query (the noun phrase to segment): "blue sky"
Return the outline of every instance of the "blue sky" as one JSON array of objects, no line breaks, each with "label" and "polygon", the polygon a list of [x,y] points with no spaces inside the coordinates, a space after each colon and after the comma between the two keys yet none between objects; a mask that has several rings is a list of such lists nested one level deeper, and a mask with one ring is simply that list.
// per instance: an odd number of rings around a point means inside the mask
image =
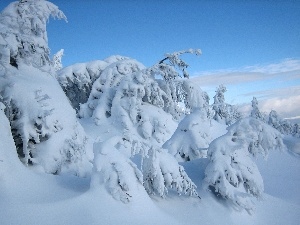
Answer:
[{"label": "blue sky", "polygon": [[[191,48],[200,48],[204,54],[199,57],[187,55],[186,59],[190,66],[189,70],[190,74],[196,76],[200,86],[212,96],[215,88],[222,82],[226,85],[228,90],[226,94],[229,102],[234,104],[252,101],[252,94],[264,100],[271,99],[270,90],[278,94],[272,98],[283,98],[281,90],[291,87],[291,89],[300,90],[300,60],[300,1],[294,0],[255,0],[251,1],[241,0],[208,0],[204,1],[198,0],[98,0],[51,0],[67,15],[68,22],[51,20],[48,27],[49,45],[53,54],[62,48],[66,51],[63,60],[64,67],[78,62],[85,62],[98,59],[103,59],[111,55],[118,54],[134,58],[146,65],[150,66],[163,58],[164,53]],[[286,117],[300,116],[300,106],[299,109],[292,109],[293,113],[286,113]],[[0,7],[3,8],[11,1],[1,0]],[[299,70],[295,75],[283,75],[295,70]],[[280,105],[276,109],[280,111],[284,107]],[[280,69],[283,65],[285,70]]]},{"label": "blue sky", "polygon": [[77,62],[103,58],[115,54],[125,55],[137,59],[149,67],[163,57],[164,53],[190,48],[198,48],[202,49],[203,54],[200,58],[188,57],[191,66],[190,71],[195,72],[239,67],[264,63],[272,63],[287,58],[300,58],[300,1],[222,1],[174,0],[170,1],[118,0],[75,0],[69,1],[55,0],[51,2],[59,6],[64,12],[68,18],[68,23],[61,21],[51,21],[48,28],[49,42],[53,54],[61,48],[65,49],[64,64],[68,65]]}]

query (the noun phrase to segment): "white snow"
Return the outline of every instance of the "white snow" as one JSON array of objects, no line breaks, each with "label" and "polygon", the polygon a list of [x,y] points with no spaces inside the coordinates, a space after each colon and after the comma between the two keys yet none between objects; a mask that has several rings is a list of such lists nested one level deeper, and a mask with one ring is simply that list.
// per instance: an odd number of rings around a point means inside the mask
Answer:
[{"label": "white snow", "polygon": [[[45,174],[34,169],[26,168],[15,160],[11,171],[0,178],[0,194],[1,198],[0,205],[1,225],[18,224],[27,225],[32,224],[70,224],[74,225],[89,224],[166,224],[243,224],[272,224],[276,225],[289,224],[297,224],[300,220],[300,200],[299,195],[300,178],[299,174],[300,168],[300,158],[292,155],[288,152],[272,151],[267,160],[258,159],[258,166],[264,180],[265,192],[262,200],[256,202],[256,211],[251,215],[243,211],[237,211],[229,207],[225,201],[216,197],[202,188],[202,184],[204,176],[204,171],[208,163],[208,159],[204,158],[182,163],[187,173],[197,186],[197,190],[201,199],[194,197],[180,196],[170,193],[164,199],[158,196],[149,197],[145,191],[140,190],[130,203],[125,204],[115,200],[107,191],[104,186],[100,185],[96,188],[90,189],[90,177],[83,178],[67,175],[58,176]],[[97,137],[105,134],[110,127],[98,127],[89,119],[82,119],[82,125],[91,137]],[[11,146],[11,138],[3,137],[1,132],[1,145]],[[1,124],[8,125],[2,112]],[[0,166],[3,159],[1,155]]]},{"label": "white snow", "polygon": [[[66,19],[63,13],[53,4],[43,0],[28,0],[11,3],[0,17],[0,225],[7,225],[54,225],[83,225],[121,224],[194,225],[202,224],[213,225],[225,224],[236,225],[244,224],[255,225],[297,225],[300,220],[300,139],[295,136],[284,135],[267,124],[259,111],[257,100],[253,99],[252,117],[239,120],[239,114],[224,101],[224,86],[219,86],[223,91],[215,102],[215,113],[219,112],[217,120],[212,118],[208,95],[188,80],[179,77],[188,77],[187,64],[179,57],[185,53],[201,54],[200,50],[189,50],[166,54],[164,59],[150,68],[145,68],[139,61],[118,55],[88,63],[80,63],[61,69],[62,50],[57,53],[54,62],[50,62],[45,20],[51,15],[58,18]],[[224,113],[229,116],[230,122],[223,122]],[[40,64],[36,61],[40,56],[44,61]],[[79,113],[77,119],[75,108]]]},{"label": "white snow", "polygon": [[[244,224],[255,225],[272,224],[276,225],[289,224],[298,224],[300,217],[299,211],[300,207],[299,190],[300,180],[298,172],[300,171],[300,160],[286,152],[274,152],[270,153],[268,160],[259,160],[259,168],[264,178],[265,189],[264,200],[256,202],[256,210],[252,216],[244,211],[237,211],[227,206],[226,202],[216,198],[210,193],[202,189],[202,181],[208,159],[200,159],[182,164],[188,174],[198,187],[198,193],[202,198],[181,196],[170,193],[164,200],[158,196],[150,197],[142,192],[126,205],[116,200],[101,186],[89,190],[90,178],[80,178],[73,176],[61,176],[49,175],[20,166],[17,172],[12,172],[0,181],[0,194],[1,198],[0,205],[1,224],[5,225],[16,224],[53,224],[62,225],[71,224],[75,225],[88,224],[129,224],[133,225],[144,224],[196,224],[228,224],[237,225]],[[99,135],[99,130],[94,129],[90,134],[95,136]],[[86,126],[90,121],[84,121]]]}]

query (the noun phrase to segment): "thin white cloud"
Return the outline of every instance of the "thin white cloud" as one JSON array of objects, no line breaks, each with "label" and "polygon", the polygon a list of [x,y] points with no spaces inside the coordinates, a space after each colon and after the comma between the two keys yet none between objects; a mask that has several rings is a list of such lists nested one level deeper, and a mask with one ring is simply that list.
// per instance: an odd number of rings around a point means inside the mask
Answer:
[{"label": "thin white cloud", "polygon": [[229,85],[235,85],[241,83],[245,83],[268,79],[272,78],[275,75],[256,73],[258,72],[219,72],[215,74],[199,75],[196,77],[192,77],[193,82],[197,83],[201,86],[216,86],[220,84]]},{"label": "thin white cloud", "polygon": [[248,71],[261,73],[270,74],[284,73],[297,70],[300,70],[300,60],[298,59],[285,59],[279,63],[275,63],[267,65],[260,65],[245,67],[245,70],[249,70]]},{"label": "thin white cloud", "polygon": [[215,71],[202,72],[191,78],[194,82],[198,83],[201,88],[208,91],[213,94],[212,90],[216,88],[219,84],[223,84],[229,87],[227,95],[231,96],[232,99],[225,99],[229,102],[236,97],[243,100],[238,102],[240,103],[245,102],[241,106],[241,110],[247,115],[251,109],[250,99],[254,96],[258,98],[260,111],[268,113],[272,110],[276,110],[282,118],[298,118],[300,115],[300,59],[286,59],[281,62],[267,65],[259,65],[251,66],[235,69],[231,69]]},{"label": "thin white cloud", "polygon": [[300,95],[293,95],[295,96],[291,96],[282,98],[279,97],[262,100],[260,103],[260,107],[261,111],[265,112],[269,112],[273,110],[277,111],[281,117],[289,119],[293,118],[298,117],[300,116],[300,103],[299,105],[300,99]]},{"label": "thin white cloud", "polygon": [[245,96],[260,96],[260,98],[281,98],[289,96],[300,96],[300,85],[295,85],[297,86],[291,86],[283,88],[273,89],[266,90],[260,91],[250,92],[243,95]]},{"label": "thin white cloud", "polygon": [[300,79],[300,60],[296,59],[286,59],[278,63],[266,65],[259,65],[243,67],[242,68],[230,69],[211,71],[206,71],[194,74],[191,79],[196,82],[201,86],[216,86],[220,84],[229,85],[235,85],[241,83],[246,83],[265,80],[271,79],[276,77],[285,80],[291,80]]}]

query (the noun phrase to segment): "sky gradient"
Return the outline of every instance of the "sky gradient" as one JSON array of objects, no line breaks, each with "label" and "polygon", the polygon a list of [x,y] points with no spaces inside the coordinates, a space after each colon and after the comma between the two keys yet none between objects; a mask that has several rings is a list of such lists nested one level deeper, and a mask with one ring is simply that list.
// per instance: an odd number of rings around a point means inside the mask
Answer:
[{"label": "sky gradient", "polygon": [[190,48],[201,48],[203,53],[201,58],[192,58],[190,71],[201,71],[241,67],[264,63],[272,63],[287,58],[300,57],[300,1],[207,1],[187,0],[183,1],[175,0],[170,1],[118,0],[92,0],[82,1],[78,0],[68,1],[54,0],[53,2],[63,10],[68,18],[68,23],[52,21],[49,25],[49,43],[53,54],[61,48],[65,48],[65,61],[66,65],[82,60],[87,61],[94,59],[101,59],[114,54],[126,55],[137,59],[148,66],[162,58],[164,53]]},{"label": "sky gradient", "polygon": [[[185,56],[186,60],[190,66],[189,71],[192,76],[197,76],[197,81],[202,88],[210,93],[211,99],[215,88],[221,83],[226,84],[228,91],[226,95],[229,102],[234,104],[249,102],[255,94],[264,101],[273,97],[262,92],[274,90],[277,94],[276,98],[283,98],[277,90],[286,89],[290,87],[294,90],[300,90],[299,71],[292,78],[283,74],[295,70],[300,70],[300,1],[292,0],[260,0],[251,1],[241,0],[214,0],[210,1],[192,0],[155,0],[151,1],[141,0],[52,0],[67,16],[69,22],[50,20],[48,28],[49,45],[52,54],[63,48],[65,52],[62,65],[67,66],[79,62],[85,62],[98,59],[103,59],[109,56],[118,54],[135,58],[146,66],[150,66],[162,59],[165,53],[191,48],[200,48],[203,53],[200,57],[192,56]],[[1,10],[12,1],[2,0],[0,4]],[[300,116],[300,113],[287,114],[283,117],[291,117]],[[287,68],[283,72],[279,69],[284,63]],[[290,68],[291,62],[297,65]],[[258,72],[257,68],[264,69]],[[282,79],[287,76],[291,79]]]}]

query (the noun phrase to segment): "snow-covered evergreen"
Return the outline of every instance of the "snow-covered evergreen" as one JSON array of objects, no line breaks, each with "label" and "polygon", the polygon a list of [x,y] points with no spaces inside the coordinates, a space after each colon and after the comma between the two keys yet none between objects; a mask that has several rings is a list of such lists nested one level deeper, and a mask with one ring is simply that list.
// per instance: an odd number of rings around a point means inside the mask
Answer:
[{"label": "snow-covered evergreen", "polygon": [[48,40],[46,28],[46,24],[50,16],[60,19],[66,19],[64,13],[58,9],[58,7],[48,1],[42,0],[27,0],[25,1],[14,2],[10,4],[1,12],[0,17],[0,60],[5,65],[9,64],[17,68],[22,63],[36,67],[46,71],[48,71],[52,69],[51,61],[49,57],[50,51],[48,45]]},{"label": "snow-covered evergreen", "polygon": [[[200,187],[204,184],[205,189],[222,198],[239,211],[245,209],[249,213],[253,213],[255,198],[262,199],[265,187],[259,168],[270,166],[271,170],[279,165],[256,165],[255,160],[260,154],[264,156],[274,153],[276,149],[285,150],[284,143],[297,154],[300,143],[296,137],[300,136],[299,124],[292,124],[280,118],[275,111],[271,111],[268,122],[258,108],[257,98],[253,98],[251,117],[242,119],[236,107],[225,102],[226,87],[221,85],[217,88],[213,105],[209,106],[209,95],[188,79],[187,64],[181,56],[186,53],[199,55],[202,51],[191,49],[165,54],[164,58],[149,68],[134,59],[117,55],[87,63],[80,63],[63,68],[61,60],[63,53],[62,49],[50,60],[46,26],[49,17],[67,20],[65,15],[53,4],[44,0],[22,0],[11,3],[0,15],[0,217],[3,224],[136,224],[199,224],[199,214],[206,224],[239,223],[248,219],[251,223],[265,217],[262,212],[254,218],[240,212],[231,211],[217,203],[221,198],[213,198]],[[292,163],[291,177],[281,177],[293,194],[292,199],[296,204],[268,196],[267,203],[259,205],[260,209],[294,216],[291,221],[298,221],[299,201],[290,179],[296,184],[300,184],[295,172],[299,166],[298,159],[282,151],[284,160]],[[276,208],[283,203],[290,211],[285,213]],[[111,210],[120,213],[114,218],[105,214]],[[192,196],[197,198],[177,197],[173,194]],[[270,210],[269,203],[275,203],[274,209]],[[159,217],[154,223],[151,219],[154,215]],[[51,194],[44,190],[54,188]],[[283,161],[279,155],[276,163]],[[281,218],[280,223],[289,221]],[[288,173],[279,169],[282,175]],[[199,194],[204,196],[200,202]]]},{"label": "snow-covered evergreen", "polygon": [[91,92],[93,84],[100,76],[107,66],[122,60],[129,59],[128,57],[118,56],[120,55],[116,55],[107,58],[103,60],[97,60],[86,63],[77,63],[73,65],[64,68],[57,72],[57,78],[59,82],[70,101],[74,109],[79,110],[79,105],[87,102]]},{"label": "snow-covered evergreen", "polygon": [[[122,165],[132,157],[139,153],[142,158],[142,170],[144,178],[144,185],[148,193],[157,193],[161,196],[165,196],[168,189],[176,189],[179,194],[183,193],[191,195],[197,194],[193,183],[172,155],[160,148],[171,135],[170,125],[176,122],[173,120],[183,112],[179,110],[178,104],[181,99],[186,108],[199,108],[205,104],[203,99],[202,92],[198,91],[192,84],[182,80],[177,80],[178,74],[172,66],[168,65],[160,67],[162,63],[158,64],[146,69],[141,63],[131,59],[125,58],[106,67],[93,85],[91,93],[87,103],[81,105],[79,113],[81,117],[88,118],[92,117],[97,125],[102,126],[108,122],[122,132],[122,147],[115,150],[122,154],[127,155],[128,159],[120,158]],[[159,74],[164,79],[155,79]],[[163,168],[160,161],[165,161]],[[181,92],[176,91],[180,86]],[[185,95],[184,98],[179,95]]]},{"label": "snow-covered evergreen", "polygon": [[228,133],[214,140],[210,145],[208,151],[208,156],[210,162],[205,171],[205,180],[207,187],[217,195],[229,200],[238,208],[245,209],[251,214],[254,208],[252,197],[261,198],[264,190],[263,180],[257,167],[252,158],[260,154],[267,156],[270,150],[280,149],[279,150],[285,149],[281,135],[278,131],[259,120],[250,117],[241,120],[228,128]]},{"label": "snow-covered evergreen", "polygon": [[62,58],[64,53],[64,49],[59,50],[56,54],[54,54],[52,62],[53,62],[53,64],[55,71],[61,70],[63,67],[62,62]]},{"label": "snow-covered evergreen", "polygon": [[238,112],[237,107],[236,107],[225,102],[225,98],[224,94],[227,90],[225,86],[220,84],[216,91],[215,90],[216,94],[214,97],[214,103],[212,104],[213,118],[215,120],[219,122],[219,123],[223,123],[227,125],[230,125],[234,123],[241,118],[241,114]]},{"label": "snow-covered evergreen", "polygon": [[250,117],[254,117],[252,118],[258,119],[262,121],[266,121],[266,117],[265,119],[266,116],[261,112],[260,111],[258,107],[258,102],[256,98],[257,97],[253,97],[252,102],[251,100],[252,109],[250,113]]},{"label": "snow-covered evergreen", "polygon": [[4,37],[6,43],[5,47],[10,49],[10,58],[15,60],[16,65],[9,63],[3,58],[1,58],[1,64],[4,68],[0,73],[0,92],[2,96],[1,101],[6,107],[5,112],[10,122],[11,130],[16,146],[19,157],[26,165],[31,164],[40,165],[48,173],[59,173],[65,171],[69,171],[78,175],[83,175],[88,172],[90,165],[86,156],[87,138],[84,131],[77,120],[75,112],[71,107],[66,97],[55,78],[53,65],[49,58],[49,51],[46,32],[46,22],[51,15],[60,18],[65,18],[64,14],[53,4],[42,0],[34,1],[30,0],[11,3],[0,15],[1,25],[1,37]]}]

